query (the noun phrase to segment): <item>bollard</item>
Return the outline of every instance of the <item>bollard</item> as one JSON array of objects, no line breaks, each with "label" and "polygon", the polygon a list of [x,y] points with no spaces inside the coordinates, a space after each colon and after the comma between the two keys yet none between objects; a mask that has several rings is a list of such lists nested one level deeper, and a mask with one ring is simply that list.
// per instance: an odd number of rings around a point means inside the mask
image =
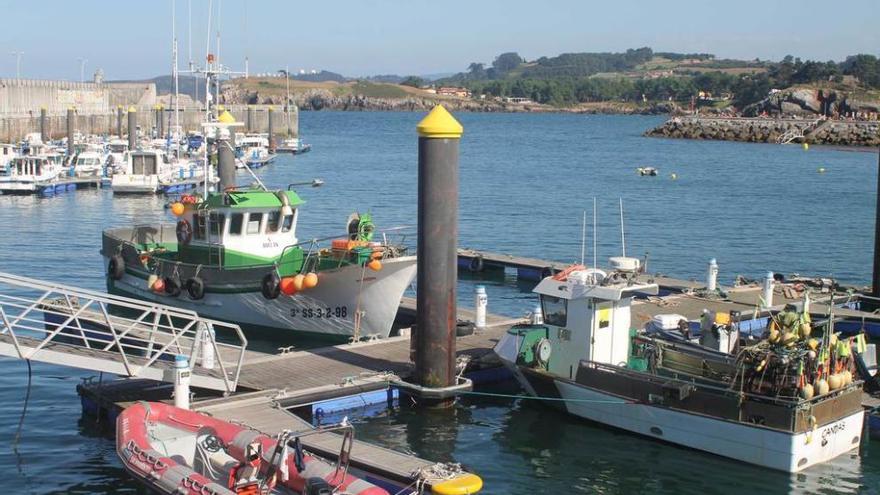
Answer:
[{"label": "bollard", "polygon": [[136,109],[133,105],[128,108],[128,142],[129,150],[132,151],[136,150],[137,146],[137,118]]},{"label": "bollard", "polygon": [[72,162],[72,158],[74,154],[74,107],[69,107],[67,111],[67,159]]},{"label": "bollard", "polygon": [[46,107],[40,107],[40,127],[41,141],[46,144],[49,140],[49,135],[47,115],[47,111]]},{"label": "bollard", "polygon": [[763,303],[762,307],[766,309],[773,306],[774,286],[774,276],[773,272],[768,272],[765,279],[763,287],[763,296],[762,294]]},{"label": "bollard", "polygon": [[189,367],[189,363],[186,356],[182,355],[175,355],[174,382],[174,406],[183,409],[190,409],[190,382],[191,372]]},{"label": "bollard", "polygon": [[273,116],[274,112],[272,107],[270,106],[267,111],[267,127],[268,131],[269,151],[271,153],[275,153],[276,147],[274,133]]},{"label": "bollard", "polygon": [[201,364],[202,368],[210,370],[214,369],[215,365],[215,361],[214,342],[216,338],[216,334],[213,328],[204,323],[200,323],[201,341],[201,350],[200,354],[201,358]]},{"label": "bollard", "polygon": [[[417,317],[415,375],[418,384],[425,387],[440,388],[455,384],[455,341],[457,317],[456,296],[457,272],[457,239],[459,167],[458,163],[459,141],[464,129],[445,108],[438,104],[418,125],[418,182]],[[452,398],[431,402],[432,406],[447,407],[453,404]]]},{"label": "bollard", "polygon": [[536,305],[532,313],[531,318],[531,325],[541,325],[544,323],[542,309],[540,305]]},{"label": "bollard", "polygon": [[117,105],[117,135],[120,140],[123,138],[123,109],[122,105]]},{"label": "bollard", "polygon": [[486,318],[488,299],[485,286],[481,285],[477,285],[475,288],[475,327],[482,329],[486,327]]},{"label": "bollard", "polygon": [[718,266],[715,258],[711,258],[709,262],[707,272],[707,278],[706,287],[708,291],[715,291],[717,287]]}]

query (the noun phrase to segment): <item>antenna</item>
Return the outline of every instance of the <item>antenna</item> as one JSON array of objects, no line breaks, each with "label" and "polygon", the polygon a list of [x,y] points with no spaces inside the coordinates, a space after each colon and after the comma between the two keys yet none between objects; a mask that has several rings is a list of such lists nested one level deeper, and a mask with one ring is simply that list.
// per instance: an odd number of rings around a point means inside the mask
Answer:
[{"label": "antenna", "polygon": [[597,201],[595,197],[593,199],[593,268],[598,268],[597,263],[597,245],[598,247],[597,238]]},{"label": "antenna", "polygon": [[581,247],[581,255],[580,262],[582,266],[585,261],[585,253],[586,231],[587,214],[586,210],[583,210],[582,232]]},{"label": "antenna", "polygon": [[622,198],[619,198],[620,225],[621,233],[622,255],[624,257],[626,257],[625,237],[624,224],[624,214]]}]

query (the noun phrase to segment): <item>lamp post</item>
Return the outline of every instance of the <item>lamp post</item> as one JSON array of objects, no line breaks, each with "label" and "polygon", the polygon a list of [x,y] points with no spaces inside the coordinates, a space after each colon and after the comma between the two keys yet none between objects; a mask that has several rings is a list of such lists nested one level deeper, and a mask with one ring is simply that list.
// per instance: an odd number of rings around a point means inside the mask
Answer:
[{"label": "lamp post", "polygon": [[21,59],[24,53],[22,52],[16,52],[14,51],[10,53],[15,57],[16,57],[16,79],[20,79],[21,77],[20,69],[21,63]]},{"label": "lamp post", "polygon": [[88,61],[87,59],[83,58],[79,58],[80,66],[80,82],[83,83],[84,81],[84,69],[85,65]]}]

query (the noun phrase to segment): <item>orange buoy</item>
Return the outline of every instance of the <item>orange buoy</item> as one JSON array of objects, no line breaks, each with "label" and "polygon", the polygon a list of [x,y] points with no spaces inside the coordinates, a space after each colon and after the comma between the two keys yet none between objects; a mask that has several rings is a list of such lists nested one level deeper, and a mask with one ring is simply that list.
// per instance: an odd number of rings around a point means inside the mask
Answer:
[{"label": "orange buoy", "polygon": [[382,263],[377,259],[373,259],[367,264],[368,268],[369,268],[374,271],[380,271],[382,268]]},{"label": "orange buoy", "polygon": [[377,251],[373,251],[370,256],[371,259],[381,259],[383,255],[382,251],[376,250]]},{"label": "orange buoy", "polygon": [[160,293],[164,291],[165,287],[165,282],[163,278],[159,277],[158,277],[154,283],[152,285],[152,290],[158,293]]},{"label": "orange buoy", "polygon": [[180,202],[176,202],[171,205],[171,210],[174,215],[178,217],[182,216],[184,214],[185,210],[185,205]]},{"label": "orange buoy", "polygon": [[305,276],[301,273],[299,273],[293,277],[293,281],[294,287],[296,291],[300,291],[303,289]]},{"label": "orange buoy", "polygon": [[297,291],[294,281],[295,277],[285,277],[281,279],[279,286],[282,293],[290,296],[294,295]]},{"label": "orange buoy", "polygon": [[315,272],[310,272],[305,275],[303,282],[303,287],[307,289],[311,289],[318,285],[318,276]]}]

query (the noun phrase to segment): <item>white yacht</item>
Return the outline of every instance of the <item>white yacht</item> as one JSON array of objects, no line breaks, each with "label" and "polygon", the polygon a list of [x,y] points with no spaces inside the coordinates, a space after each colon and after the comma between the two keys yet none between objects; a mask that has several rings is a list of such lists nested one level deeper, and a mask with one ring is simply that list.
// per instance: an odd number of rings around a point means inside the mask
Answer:
[{"label": "white yacht", "polygon": [[236,168],[244,168],[244,166],[252,168],[259,168],[269,163],[274,159],[274,155],[269,153],[269,144],[268,135],[264,134],[246,134],[244,137],[240,137],[237,144],[240,151],[241,162],[236,163]]},{"label": "white yacht", "polygon": [[109,156],[102,146],[94,144],[85,145],[85,149],[75,156],[71,165],[70,175],[77,177],[99,177],[103,175],[106,163]]},{"label": "white yacht", "polygon": [[113,175],[111,184],[114,194],[154,194],[159,192],[160,177],[170,175],[171,167],[168,156],[164,151],[156,149],[128,151],[120,171]]},{"label": "white yacht", "polygon": [[4,194],[31,194],[38,191],[40,185],[56,179],[62,172],[62,166],[45,156],[37,155],[29,155],[12,158],[8,165],[6,174],[0,177],[0,191]]}]

